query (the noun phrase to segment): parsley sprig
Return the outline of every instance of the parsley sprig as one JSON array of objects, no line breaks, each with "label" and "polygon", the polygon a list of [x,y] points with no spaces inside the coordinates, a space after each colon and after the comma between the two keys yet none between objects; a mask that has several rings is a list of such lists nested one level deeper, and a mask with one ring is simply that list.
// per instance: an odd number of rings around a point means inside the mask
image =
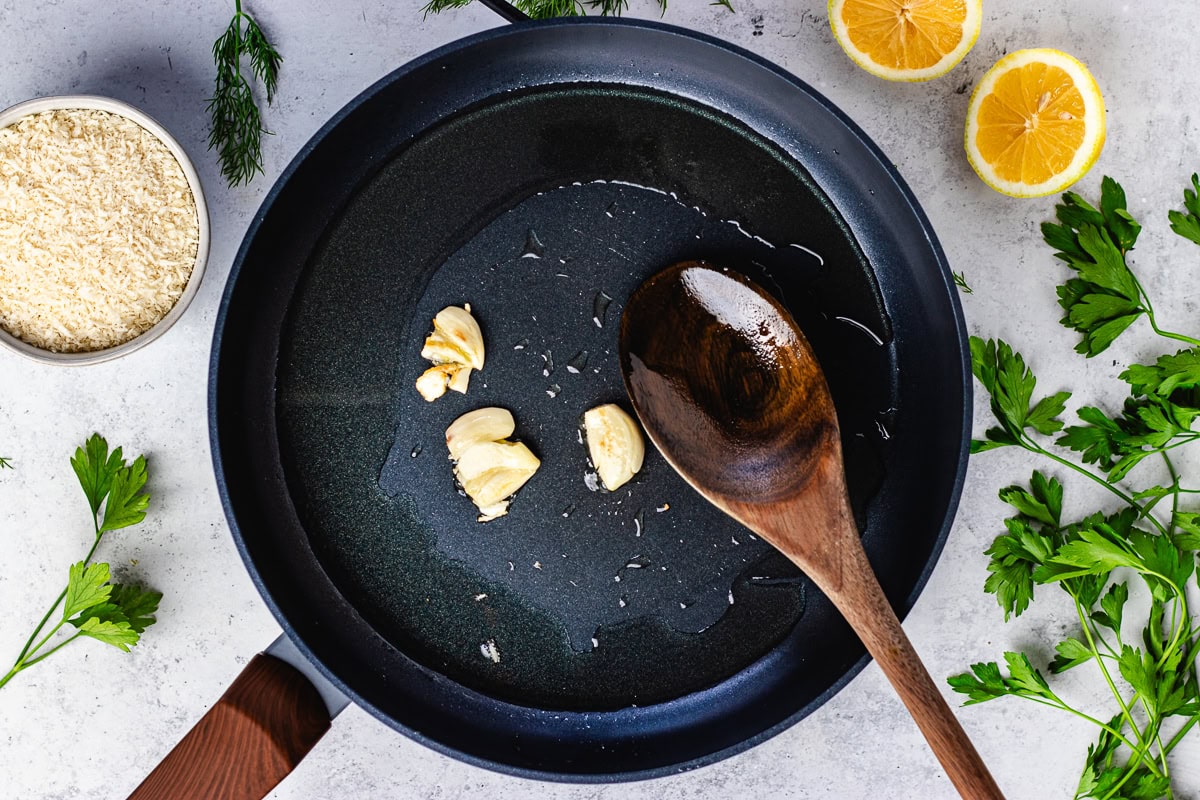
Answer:
[{"label": "parsley sprig", "polygon": [[[1197,582],[1197,552],[1200,548],[1200,510],[1188,510],[1187,498],[1200,490],[1184,487],[1170,452],[1200,438],[1192,425],[1200,415],[1200,340],[1159,328],[1149,298],[1129,266],[1128,257],[1142,228],[1127,211],[1124,191],[1114,179],[1103,178],[1099,209],[1069,191],[1056,209],[1058,222],[1042,225],[1043,237],[1075,274],[1057,289],[1065,326],[1082,334],[1076,351],[1089,357],[1101,352],[1143,315],[1158,336],[1190,345],[1147,364],[1131,364],[1120,376],[1128,392],[1119,411],[1110,413],[1095,405],[1077,409],[1078,425],[1062,420],[1071,393],[1063,391],[1037,397],[1037,379],[1021,354],[1004,341],[971,337],[972,371],[989,396],[996,425],[971,444],[973,454],[1005,447],[1019,447],[1104,487],[1119,503],[1119,511],[1097,511],[1072,522],[1063,519],[1064,486],[1056,477],[1034,470],[1027,484],[1002,488],[999,497],[1016,511],[985,553],[990,557],[984,590],[995,595],[1007,621],[1028,609],[1038,587],[1058,586],[1070,598],[1077,616],[1077,632],[1059,643],[1047,669],[1052,675],[1090,664],[1111,692],[1117,712],[1105,721],[1083,712],[1060,697],[1026,653],[1003,653],[1007,676],[997,662],[978,663],[948,682],[972,704],[1010,695],[1061,709],[1099,726],[1101,734],[1087,754],[1075,798],[1146,800],[1173,796],[1168,756],[1200,719],[1197,659],[1200,654],[1200,622],[1189,607],[1188,588]],[[1170,211],[1171,230],[1200,245],[1200,177],[1194,176],[1184,198],[1184,211]],[[1132,469],[1148,459],[1159,461],[1170,480],[1138,490],[1125,483]],[[1131,581],[1143,586],[1131,593]]]},{"label": "parsley sprig", "polygon": [[[145,518],[150,496],[143,490],[148,477],[145,458],[139,455],[132,463],[126,461],[120,447],[110,452],[104,439],[95,433],[74,454],[71,464],[89,504],[94,528],[93,544],[84,559],[70,566],[66,586],[28,638],[11,669],[0,680],[0,688],[22,671],[45,659],[79,637],[88,637],[114,646],[126,652],[137,643],[145,629],[154,622],[161,593],[128,584],[112,583],[110,566],[106,563],[90,563],[105,533],[137,524]],[[64,628],[70,633],[66,636],[55,636]]]},{"label": "parsley sprig", "polygon": [[249,182],[255,173],[263,173],[262,135],[271,133],[264,126],[261,113],[254,97],[251,82],[242,72],[243,55],[249,62],[251,76],[262,84],[268,105],[273,102],[282,58],[255,20],[242,10],[241,0],[235,0],[235,14],[224,32],[214,43],[213,53],[216,69],[214,95],[208,100],[207,109],[211,119],[208,149],[217,151],[222,173],[231,186]]},{"label": "parsley sprig", "polygon": [[[1077,275],[1058,287],[1059,303],[1066,312],[1061,323],[1083,335],[1075,350],[1090,357],[1102,352],[1127,328],[1144,314],[1157,335],[1200,346],[1200,340],[1159,328],[1149,297],[1126,262],[1142,228],[1127,211],[1124,189],[1114,180],[1106,176],[1102,181],[1100,207],[1094,208],[1074,192],[1064,193],[1062,203],[1056,207],[1058,224],[1047,222],[1041,226],[1044,239]],[[1195,192],[1185,191],[1185,212],[1171,211],[1169,217],[1174,231],[1200,244],[1200,203]],[[1196,175],[1192,182],[1200,189]]]}]

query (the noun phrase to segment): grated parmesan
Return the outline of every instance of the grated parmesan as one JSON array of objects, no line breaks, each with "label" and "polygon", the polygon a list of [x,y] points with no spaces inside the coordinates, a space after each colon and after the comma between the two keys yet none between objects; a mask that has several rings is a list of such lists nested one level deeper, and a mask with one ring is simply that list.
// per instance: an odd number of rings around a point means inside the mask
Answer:
[{"label": "grated parmesan", "polygon": [[145,332],[168,313],[182,295],[196,261],[199,242],[199,222],[196,203],[181,166],[166,146],[151,133],[123,116],[100,110],[74,109],[33,113],[0,130],[0,328],[36,347],[57,352],[86,352],[117,346]]}]

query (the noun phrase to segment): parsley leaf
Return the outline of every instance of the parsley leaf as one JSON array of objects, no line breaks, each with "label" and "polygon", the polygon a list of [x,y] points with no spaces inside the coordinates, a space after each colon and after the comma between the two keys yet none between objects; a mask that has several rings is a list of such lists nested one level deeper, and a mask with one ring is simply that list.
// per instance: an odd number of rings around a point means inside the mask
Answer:
[{"label": "parsley leaf", "polygon": [[1004,611],[1006,620],[1013,616],[1019,616],[1028,606],[1034,595],[1034,572],[1053,555],[1055,547],[1053,540],[1035,530],[1027,520],[1018,517],[1004,520],[1009,533],[997,537],[985,553],[992,558],[987,567],[989,574],[984,586],[984,591],[997,595],[997,600]]},{"label": "parsley leaf", "polygon": [[162,596],[160,592],[153,591],[137,586],[122,584],[113,584],[109,601],[119,607],[129,623],[132,630],[140,634],[157,620],[154,616]]},{"label": "parsley leaf", "polygon": [[1091,619],[1097,623],[1113,631],[1120,641],[1124,607],[1128,600],[1128,588],[1126,583],[1122,582],[1112,585],[1101,600],[1101,610],[1091,613]]},{"label": "parsley leaf", "polygon": [[65,620],[83,611],[106,602],[113,589],[108,583],[110,575],[109,565],[102,563],[86,566],[82,561],[70,566],[69,579],[63,609],[63,619]]},{"label": "parsley leaf", "polygon": [[1044,698],[1057,703],[1057,699],[1039,671],[1035,669],[1023,653],[1005,652],[1004,658],[1010,672],[1010,677],[1004,678],[996,662],[975,663],[971,667],[971,673],[965,673],[949,678],[948,682],[955,691],[968,696],[963,705],[976,704],[1007,695]]},{"label": "parsley leaf", "polygon": [[127,653],[131,645],[135,645],[139,638],[138,632],[134,631],[128,619],[118,606],[106,603],[89,609],[77,618],[68,621],[78,629],[78,633],[117,647]]},{"label": "parsley leaf", "polygon": [[1034,471],[1030,481],[1031,489],[1027,491],[1018,486],[1011,486],[999,491],[1000,499],[1016,508],[1021,514],[1046,524],[1058,526],[1061,517],[1063,490],[1062,484],[1055,478],[1047,479],[1040,471]]},{"label": "parsley leaf", "polygon": [[142,521],[145,517],[149,501],[149,495],[141,492],[147,481],[146,463],[143,456],[138,456],[131,466],[118,468],[113,476],[100,530],[105,532],[133,525]]},{"label": "parsley leaf", "polygon": [[1056,256],[1074,270],[1078,277],[1070,279],[1058,287],[1059,303],[1066,312],[1061,323],[1079,332],[1084,337],[1075,350],[1090,357],[1102,352],[1127,328],[1147,311],[1139,284],[1126,264],[1126,253],[1132,249],[1140,231],[1140,225],[1126,212],[1124,191],[1115,181],[1106,177],[1102,183],[1101,209],[1097,210],[1073,192],[1066,193],[1056,211],[1059,223],[1042,223],[1043,239],[1057,251]]},{"label": "parsley leaf", "polygon": [[1161,355],[1153,365],[1133,364],[1120,374],[1121,379],[1129,383],[1133,392],[1137,395],[1156,395],[1163,398],[1170,398],[1177,389],[1184,388],[1192,389],[1200,386],[1200,352],[1195,349],[1186,349],[1171,355]]},{"label": "parsley leaf", "polygon": [[1194,173],[1191,178],[1192,188],[1184,190],[1184,205],[1186,209],[1186,213],[1171,209],[1168,214],[1171,230],[1179,235],[1200,245],[1200,176]]},{"label": "parsley leaf", "polygon": [[97,434],[93,434],[85,443],[83,447],[77,449],[71,460],[71,464],[90,505],[93,515],[97,514],[101,504],[108,493],[117,470],[125,464],[120,446],[109,454],[107,442]]},{"label": "parsley leaf", "polygon": [[1135,568],[1142,565],[1141,560],[1125,546],[1110,526],[1100,523],[1094,527],[1080,531],[1077,538],[1063,545],[1045,565],[1035,572],[1035,580],[1047,583],[1084,575],[1105,574],[1119,567]]},{"label": "parsley leaf", "polygon": [[1060,430],[1064,424],[1058,418],[1065,408],[1065,402],[1070,396],[1070,392],[1061,392],[1041,398],[1034,404],[1033,396],[1037,379],[1026,365],[1023,357],[1002,340],[986,340],[973,336],[970,340],[973,373],[990,395],[992,411],[1003,427],[987,430],[987,441],[975,440],[971,446],[972,452],[979,453],[996,447],[1018,444],[1029,429],[1048,435]]},{"label": "parsley leaf", "polygon": [[1157,703],[1157,693],[1155,684],[1156,668],[1153,657],[1129,645],[1124,645],[1118,663],[1121,674],[1135,691],[1141,696],[1144,701],[1151,705]]},{"label": "parsley leaf", "polygon": [[1054,647],[1057,654],[1050,666],[1051,672],[1057,674],[1094,659],[1094,653],[1087,645],[1075,638],[1068,638]]},{"label": "parsley leaf", "polygon": [[1176,543],[1180,548],[1188,550],[1200,550],[1200,513],[1190,512],[1176,512],[1173,516],[1173,524],[1182,531],[1176,535]]}]

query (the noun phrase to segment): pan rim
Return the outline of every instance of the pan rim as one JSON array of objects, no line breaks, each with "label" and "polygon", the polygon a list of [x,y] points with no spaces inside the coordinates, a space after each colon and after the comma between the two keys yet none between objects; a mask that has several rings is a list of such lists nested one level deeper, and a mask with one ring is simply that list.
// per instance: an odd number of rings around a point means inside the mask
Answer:
[{"label": "pan rim", "polygon": [[[252,557],[234,512],[218,432],[218,372],[230,302],[251,246],[268,215],[298,169],[336,127],[382,89],[407,74],[471,46],[527,33],[532,28],[552,29],[584,26],[594,28],[638,28],[688,39],[737,56],[783,80],[824,108],[877,161],[906,203],[914,221],[927,240],[931,260],[937,264],[938,288],[944,289],[952,315],[947,321],[957,340],[963,404],[956,468],[950,484],[945,513],[928,557],[913,586],[895,610],[902,620],[910,611],[929,580],[952,528],[965,480],[972,419],[972,386],[966,324],[958,295],[953,288],[949,263],[928,219],[911,190],[882,150],[843,112],[805,82],[779,66],[747,50],[710,35],[652,21],[604,18],[581,18],[503,25],[446,44],[398,67],[362,91],[334,114],[299,150],[278,177],[252,219],[232,263],[216,317],[209,367],[208,408],[210,447],[218,493],[239,554],[255,586],[285,634],[327,680],[373,716],[404,735],[440,753],[473,765],[517,777],[575,783],[599,783],[637,781],[667,776],[705,766],[743,752],[793,726],[848,685],[871,659],[865,654],[830,685],[794,713],[779,722],[737,743],[682,762],[637,770],[613,772],[557,772],[501,762],[455,748],[401,722],[371,703],[334,673],[301,638],[274,597]],[[594,713],[620,714],[630,709],[613,712],[554,712],[562,716],[584,717]],[[770,653],[728,680],[735,680],[759,667]],[[480,694],[460,684],[464,692]]]}]

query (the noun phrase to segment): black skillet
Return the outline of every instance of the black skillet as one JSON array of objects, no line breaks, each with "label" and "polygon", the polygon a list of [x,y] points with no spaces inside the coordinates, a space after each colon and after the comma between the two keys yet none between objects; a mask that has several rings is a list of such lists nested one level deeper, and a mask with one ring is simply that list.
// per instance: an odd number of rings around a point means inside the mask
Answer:
[{"label": "black skillet", "polygon": [[[511,774],[568,781],[636,780],[692,768],[732,755],[789,727],[841,689],[867,662],[862,646],[824,597],[763,543],[704,503],[652,451],[636,481],[614,494],[592,491],[578,417],[592,404],[625,401],[616,354],[617,323],[627,295],[652,273],[677,261],[704,257],[741,270],[775,293],[801,323],[823,364],[841,420],[850,488],[867,552],[894,607],[903,617],[923,586],[947,535],[963,479],[971,408],[966,336],[948,266],[926,218],[888,159],[850,120],[800,80],[752,54],[703,35],[655,23],[592,19],[508,26],[469,37],[415,60],[370,87],[325,125],[284,172],[251,225],[230,276],[216,326],[210,385],[210,423],[217,482],[233,533],[253,579],[317,681],[339,690],[388,725],[450,756]],[[503,519],[479,525],[472,505],[454,489],[441,433],[457,415],[484,405],[505,405],[544,465]],[[470,302],[488,342],[487,364],[467,393],[426,404],[413,388],[430,319],[440,307]],[[282,747],[289,768],[328,726],[319,703],[308,733]]]}]

